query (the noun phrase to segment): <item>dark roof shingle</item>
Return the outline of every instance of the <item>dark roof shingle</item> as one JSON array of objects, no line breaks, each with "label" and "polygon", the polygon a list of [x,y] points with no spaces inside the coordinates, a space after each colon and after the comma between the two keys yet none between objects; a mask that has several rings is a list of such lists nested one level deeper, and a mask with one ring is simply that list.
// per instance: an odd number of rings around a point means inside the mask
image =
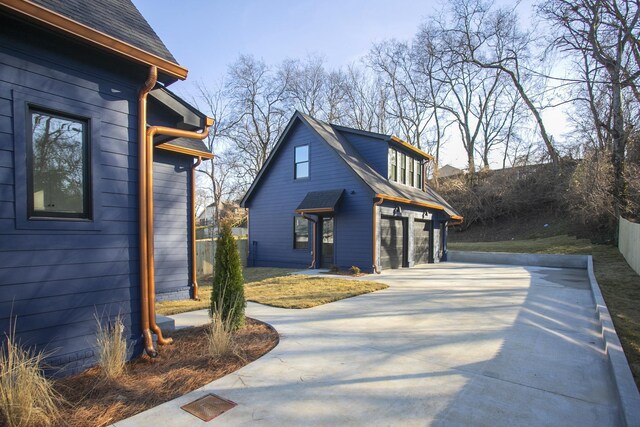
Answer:
[{"label": "dark roof shingle", "polygon": [[438,194],[431,188],[426,185],[426,191],[422,191],[416,188],[398,184],[389,181],[374,170],[346,140],[335,127],[331,125],[318,120],[312,117],[301,113],[297,113],[330,145],[351,168],[376,194],[380,194],[397,197],[413,201],[432,204],[442,206],[447,214],[451,216],[459,216],[458,212],[452,207]]},{"label": "dark roof shingle", "polygon": [[140,12],[130,0],[31,0],[36,4],[108,35],[164,59],[177,64],[176,60]]}]

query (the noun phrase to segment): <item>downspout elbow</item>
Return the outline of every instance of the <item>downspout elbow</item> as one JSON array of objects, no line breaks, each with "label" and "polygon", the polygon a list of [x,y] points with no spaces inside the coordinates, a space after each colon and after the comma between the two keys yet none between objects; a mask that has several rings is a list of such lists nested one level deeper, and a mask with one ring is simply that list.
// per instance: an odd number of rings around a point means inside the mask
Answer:
[{"label": "downspout elbow", "polygon": [[150,126],[146,132],[146,169],[149,173],[146,183],[147,217],[146,219],[147,229],[146,235],[147,239],[147,253],[146,253],[148,273],[148,282],[147,291],[149,328],[157,335],[157,341],[159,345],[165,345],[172,344],[173,340],[170,338],[164,338],[161,329],[156,323],[155,300],[155,268],[154,245],[154,225],[153,178],[153,168],[154,148],[153,139],[155,135],[162,135],[202,140],[208,136],[210,127],[213,125],[213,119],[206,117],[204,129],[201,133],[162,126]]}]

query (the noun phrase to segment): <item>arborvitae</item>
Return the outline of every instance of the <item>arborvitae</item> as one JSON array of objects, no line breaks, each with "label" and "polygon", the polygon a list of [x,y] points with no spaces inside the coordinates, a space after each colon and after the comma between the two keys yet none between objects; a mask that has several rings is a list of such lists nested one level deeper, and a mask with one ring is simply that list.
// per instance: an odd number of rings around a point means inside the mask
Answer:
[{"label": "arborvitae", "polygon": [[244,282],[239,254],[230,223],[222,223],[221,232],[217,240],[212,295],[211,293],[210,316],[215,310],[220,310],[223,321],[228,321],[234,330],[243,325],[245,316]]}]

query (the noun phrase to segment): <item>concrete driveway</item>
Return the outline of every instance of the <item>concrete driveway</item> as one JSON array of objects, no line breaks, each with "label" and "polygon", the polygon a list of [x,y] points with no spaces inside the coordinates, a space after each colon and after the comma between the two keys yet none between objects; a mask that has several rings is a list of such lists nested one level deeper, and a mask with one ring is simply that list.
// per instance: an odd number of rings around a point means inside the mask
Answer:
[{"label": "concrete driveway", "polygon": [[[306,310],[285,310],[249,303],[246,314],[272,324],[281,334],[280,344],[268,354],[240,370],[194,392],[122,422],[116,426],[149,425],[191,426],[198,425],[333,426],[342,425],[551,426],[608,426],[621,424],[615,391],[596,327],[594,307],[585,270],[445,263],[389,272],[374,278],[391,286],[386,290]],[[178,408],[208,393],[214,393],[239,404],[207,424]]]}]

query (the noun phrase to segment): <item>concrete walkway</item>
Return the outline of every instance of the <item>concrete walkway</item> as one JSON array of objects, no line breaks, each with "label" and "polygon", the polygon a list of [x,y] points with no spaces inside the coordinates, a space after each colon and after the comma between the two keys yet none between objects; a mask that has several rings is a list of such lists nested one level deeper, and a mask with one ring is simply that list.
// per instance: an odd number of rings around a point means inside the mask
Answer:
[{"label": "concrete walkway", "polygon": [[[447,263],[394,271],[373,278],[391,285],[386,290],[305,310],[285,310],[248,303],[247,314],[271,324],[282,334],[280,344],[268,354],[240,370],[187,395],[115,424],[119,427],[144,425],[167,426],[224,426],[247,425],[282,426],[388,425],[503,426],[611,426],[621,424],[615,391],[596,327],[594,307],[585,270],[536,267],[502,266]],[[208,393],[215,393],[239,405],[206,424],[179,407]],[[206,321],[206,311],[176,316],[176,325]]]}]

